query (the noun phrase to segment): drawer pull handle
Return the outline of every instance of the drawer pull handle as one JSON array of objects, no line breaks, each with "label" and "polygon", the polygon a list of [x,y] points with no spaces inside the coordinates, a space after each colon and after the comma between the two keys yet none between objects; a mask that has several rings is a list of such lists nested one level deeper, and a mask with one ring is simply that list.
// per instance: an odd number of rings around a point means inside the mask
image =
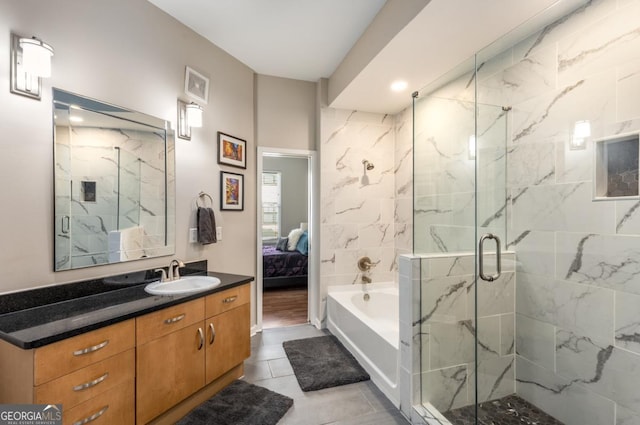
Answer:
[{"label": "drawer pull handle", "polygon": [[83,390],[91,388],[99,384],[105,380],[109,375],[109,373],[108,372],[103,375],[99,377],[94,380],[78,385],[73,387],[73,391],[83,391]]},{"label": "drawer pull handle", "polygon": [[209,325],[210,334],[209,343],[210,345],[214,343],[216,335],[216,334],[213,322],[212,324],[211,322]]},{"label": "drawer pull handle", "polygon": [[228,297],[223,299],[223,303],[231,303],[235,301],[238,297],[237,295],[233,295],[235,296]]},{"label": "drawer pull handle", "polygon": [[168,325],[171,324],[178,322],[184,319],[185,318],[185,314],[184,313],[173,318],[167,319],[163,322]]},{"label": "drawer pull handle", "polygon": [[73,425],[83,425],[93,421],[99,418],[100,417],[108,410],[109,406],[107,406],[109,405],[105,406],[100,410],[92,415],[85,418],[74,423]]},{"label": "drawer pull handle", "polygon": [[73,354],[75,356],[79,356],[95,352],[107,346],[109,342],[109,340],[105,340],[105,341],[93,346],[79,350],[74,351]]},{"label": "drawer pull handle", "polygon": [[203,348],[204,344],[204,334],[202,328],[198,328],[198,333],[199,339],[198,350],[200,350]]}]

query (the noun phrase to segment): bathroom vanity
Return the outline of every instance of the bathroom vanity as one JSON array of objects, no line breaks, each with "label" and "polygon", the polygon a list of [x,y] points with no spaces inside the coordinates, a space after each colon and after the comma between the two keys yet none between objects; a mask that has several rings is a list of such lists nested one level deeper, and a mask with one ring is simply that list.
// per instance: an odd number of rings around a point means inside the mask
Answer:
[{"label": "bathroom vanity", "polygon": [[[250,283],[253,277],[218,273],[206,273],[221,280],[221,284],[212,290],[181,296],[159,296],[146,294],[143,283],[103,289],[99,281],[83,282],[24,292],[30,300],[67,298],[61,301],[33,306],[18,306],[19,294],[0,295],[0,377],[0,403],[41,404],[62,404],[64,423],[121,424],[174,423],[188,412],[243,374],[243,362],[250,354]],[[76,296],[82,285],[96,294]],[[41,291],[56,291],[47,297]]]}]

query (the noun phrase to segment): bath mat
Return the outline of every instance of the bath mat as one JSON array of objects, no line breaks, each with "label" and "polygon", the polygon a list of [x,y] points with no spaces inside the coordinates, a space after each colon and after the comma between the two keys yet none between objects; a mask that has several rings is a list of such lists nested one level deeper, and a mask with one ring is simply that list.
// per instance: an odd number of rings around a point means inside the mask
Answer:
[{"label": "bath mat", "polygon": [[275,425],[286,413],[293,404],[293,399],[264,388],[240,380],[236,380],[217,394],[194,409],[176,424],[181,425]]},{"label": "bath mat", "polygon": [[283,342],[284,349],[300,386],[303,391],[310,391],[344,385],[367,380],[369,376],[350,353],[340,343],[334,335],[316,337]]}]

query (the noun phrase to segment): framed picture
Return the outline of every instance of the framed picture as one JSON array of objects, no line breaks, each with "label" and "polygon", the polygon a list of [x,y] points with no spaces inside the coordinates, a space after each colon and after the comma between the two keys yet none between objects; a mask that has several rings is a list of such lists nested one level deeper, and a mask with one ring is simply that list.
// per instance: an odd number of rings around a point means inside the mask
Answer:
[{"label": "framed picture", "polygon": [[187,65],[185,76],[185,93],[189,96],[205,104],[208,104],[209,83],[209,79],[188,66]]},{"label": "framed picture", "polygon": [[218,163],[246,169],[246,141],[218,131]]},{"label": "framed picture", "polygon": [[221,172],[221,210],[228,210],[243,211],[244,207],[244,175],[222,171]]}]

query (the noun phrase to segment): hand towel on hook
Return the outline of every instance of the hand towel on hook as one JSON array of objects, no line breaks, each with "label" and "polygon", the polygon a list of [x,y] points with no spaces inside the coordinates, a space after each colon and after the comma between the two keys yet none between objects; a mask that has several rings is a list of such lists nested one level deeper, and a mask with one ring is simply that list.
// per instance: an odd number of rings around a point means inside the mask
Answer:
[{"label": "hand towel on hook", "polygon": [[204,245],[218,242],[217,241],[216,232],[216,225],[214,212],[212,208],[204,207],[198,207],[197,212],[197,222],[198,242]]}]

